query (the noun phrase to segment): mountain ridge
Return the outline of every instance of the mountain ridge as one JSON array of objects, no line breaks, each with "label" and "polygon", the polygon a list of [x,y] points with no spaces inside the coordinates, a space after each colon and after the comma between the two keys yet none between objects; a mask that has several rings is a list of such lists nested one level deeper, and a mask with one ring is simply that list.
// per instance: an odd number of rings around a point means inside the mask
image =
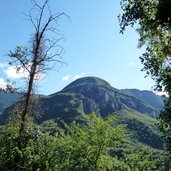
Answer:
[{"label": "mountain ridge", "polygon": [[[63,101],[60,97],[60,100],[65,102],[65,98],[72,94],[72,97],[77,96],[79,95],[80,101],[80,105],[82,105],[83,111],[83,112],[88,113],[96,112],[99,111],[99,114],[103,115],[103,116],[121,109],[130,108],[139,112],[143,113],[152,117],[156,117],[159,112],[159,108],[157,108],[153,105],[150,104],[148,100],[143,98],[140,95],[136,94],[135,95],[135,89],[128,89],[120,90],[113,87],[106,81],[100,78],[96,77],[84,77],[74,81],[65,87],[60,91],[49,95],[48,96],[44,96],[40,98],[43,104],[46,100],[47,102],[50,98],[54,98],[54,96],[61,96],[63,95]],[[15,100],[15,97],[13,101],[15,103],[19,98],[18,96]],[[160,101],[160,109],[163,104],[161,102],[161,98]],[[158,96],[154,96],[154,94],[153,94],[154,98],[158,98]],[[7,106],[11,105],[12,103],[11,101]],[[140,92],[144,92],[143,91],[137,90],[136,91]],[[4,94],[0,94],[1,97]],[[152,92],[149,91],[149,93],[153,93]],[[55,100],[54,103],[56,103]]]},{"label": "mountain ridge", "polygon": [[161,110],[163,109],[164,103],[164,97],[162,96],[160,96],[151,91],[147,90],[130,89],[129,89],[121,89],[124,91],[141,99],[145,102],[149,104],[154,108],[155,108],[160,111]]},{"label": "mountain ridge", "polygon": [[[100,115],[104,118],[107,118],[110,114],[118,117],[118,123],[127,125],[126,127],[129,132],[133,135],[133,139],[135,139],[140,142],[155,148],[161,148],[162,143],[159,139],[159,132],[155,131],[158,128],[155,124],[156,121],[155,118],[159,111],[138,97],[122,90],[117,89],[112,87],[109,83],[102,79],[95,77],[85,77],[77,80],[71,83],[62,90],[56,93],[54,93],[48,96],[39,96],[39,104],[41,105],[41,109],[42,113],[41,117],[37,117],[35,118],[38,123],[41,123],[48,120],[53,120],[57,123],[60,119],[66,122],[66,123],[70,123],[74,120],[80,122],[84,116],[88,115],[93,112],[94,112]],[[0,116],[0,124],[4,124],[9,116],[14,113],[12,109],[14,108],[15,104],[12,105],[14,106],[6,108]],[[141,136],[139,129],[143,131]]]},{"label": "mountain ridge", "polygon": [[[158,113],[155,108],[154,108],[147,103],[146,103],[139,98],[135,97],[134,95],[130,94],[129,95],[124,91],[114,88],[108,83],[105,80],[97,78],[98,77],[83,77],[73,82],[67,86],[61,91],[59,92],[67,93],[79,93],[87,97],[92,99],[93,98],[96,102],[100,97],[97,96],[101,93],[102,97],[103,96],[102,98],[111,104],[112,102],[113,101],[117,102],[116,104],[121,105],[120,106],[118,109],[121,109],[121,106],[123,107],[129,107],[139,111],[139,112],[151,114],[152,117],[156,117],[157,113]],[[133,102],[134,101],[136,101],[136,104],[133,104]],[[102,91],[105,91],[103,95],[102,95]],[[116,109],[112,108],[113,109],[115,109],[113,111],[117,110],[117,107]],[[113,104],[112,103],[113,107],[115,104]],[[102,106],[103,104],[99,105]],[[131,100],[133,99],[133,100],[132,102]],[[98,89],[97,87],[98,85]]]}]

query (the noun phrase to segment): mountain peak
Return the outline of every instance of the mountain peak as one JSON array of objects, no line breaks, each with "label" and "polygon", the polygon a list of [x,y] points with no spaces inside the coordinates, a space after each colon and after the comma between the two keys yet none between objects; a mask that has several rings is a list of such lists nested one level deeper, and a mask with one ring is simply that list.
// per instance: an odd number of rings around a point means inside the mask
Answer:
[{"label": "mountain peak", "polygon": [[62,90],[65,90],[72,87],[83,85],[89,85],[87,84],[95,85],[99,85],[107,87],[111,87],[111,85],[106,81],[102,79],[97,77],[93,77],[89,76],[90,77],[83,77],[76,80],[71,83]]}]

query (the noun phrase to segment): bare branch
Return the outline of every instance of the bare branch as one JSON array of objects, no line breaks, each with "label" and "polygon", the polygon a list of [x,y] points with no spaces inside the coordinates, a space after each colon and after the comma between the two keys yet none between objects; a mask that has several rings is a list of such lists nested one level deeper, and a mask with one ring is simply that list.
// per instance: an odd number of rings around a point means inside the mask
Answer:
[{"label": "bare branch", "polygon": [[[22,112],[21,110],[21,120],[20,133],[21,133],[25,130],[26,120],[26,116],[29,115],[30,111],[30,106],[32,103],[32,95],[34,87],[35,79],[40,76],[41,73],[45,73],[45,71],[50,70],[51,70],[55,67],[57,63],[59,63],[61,68],[67,62],[63,62],[62,57],[62,55],[64,51],[63,47],[59,44],[62,39],[63,39],[62,35],[59,34],[57,28],[59,19],[62,15],[66,16],[66,14],[62,12],[63,13],[52,14],[52,10],[51,12],[49,5],[49,0],[44,0],[43,4],[42,5],[38,3],[38,0],[32,0],[33,4],[32,8],[29,11],[28,15],[26,15],[29,21],[30,21],[34,28],[34,33],[30,41],[31,45],[29,49],[29,53],[28,53],[24,51],[26,49],[18,48],[16,52],[17,53],[14,53],[10,52],[9,56],[12,58],[15,63],[20,63],[22,68],[26,70],[29,74],[27,82],[28,84],[26,92],[24,97],[23,110]],[[47,36],[50,31],[52,36],[53,37],[45,37]],[[20,66],[16,69],[20,70]],[[46,17],[45,15],[46,12]]]}]

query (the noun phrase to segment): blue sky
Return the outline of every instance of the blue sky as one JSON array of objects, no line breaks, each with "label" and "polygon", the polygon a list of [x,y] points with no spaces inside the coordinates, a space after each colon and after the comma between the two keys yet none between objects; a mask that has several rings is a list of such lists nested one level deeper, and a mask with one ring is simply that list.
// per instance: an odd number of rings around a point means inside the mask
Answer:
[{"label": "blue sky", "polygon": [[[65,12],[70,17],[70,21],[66,17],[60,18],[58,29],[65,37],[65,41],[60,42],[62,47],[66,50],[62,57],[64,61],[68,63],[68,65],[54,71],[48,72],[44,80],[40,81],[38,85],[38,93],[45,94],[50,94],[60,90],[74,79],[85,76],[95,76],[106,80],[114,87],[119,89],[126,88],[131,88],[146,89],[150,90],[154,83],[150,78],[144,78],[145,74],[139,70],[143,67],[140,63],[139,56],[142,54],[143,50],[137,48],[138,40],[138,36],[134,29],[128,28],[123,35],[118,32],[120,30],[117,16],[121,12],[119,0],[60,0],[51,0],[50,3],[51,8],[54,13],[59,12]],[[33,32],[33,27],[24,14],[27,14],[31,6],[31,0],[18,0],[16,1],[6,0],[1,3],[0,10],[1,22],[1,26],[0,30],[1,36],[0,42],[1,46],[0,51],[0,84],[8,78],[17,82],[17,86],[23,86],[23,80],[20,79],[20,75],[17,76],[12,69],[6,66],[7,56],[5,56],[9,51],[14,49],[16,45],[27,45],[31,35]],[[41,0],[37,2],[42,2]]]}]

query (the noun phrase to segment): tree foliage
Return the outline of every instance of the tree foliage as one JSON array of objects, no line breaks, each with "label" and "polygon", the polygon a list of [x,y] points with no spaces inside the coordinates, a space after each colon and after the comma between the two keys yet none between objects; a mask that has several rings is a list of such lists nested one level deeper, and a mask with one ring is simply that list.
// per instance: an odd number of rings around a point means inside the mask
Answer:
[{"label": "tree foliage", "polygon": [[[171,88],[170,89],[171,86],[169,81],[170,69],[170,58],[171,50],[170,38],[171,36],[169,23],[168,23],[163,20],[162,21],[162,16],[159,17],[159,13],[161,13],[160,8],[161,1],[155,0],[147,0],[143,1],[137,0],[138,1],[130,0],[132,1],[123,0],[122,3],[122,8],[124,12],[121,16],[120,21],[121,31],[123,32],[128,25],[135,26],[140,36],[139,43],[139,47],[143,46],[141,45],[146,45],[146,52],[140,58],[142,62],[144,65],[144,70],[146,70],[148,75],[149,73],[155,81],[156,79],[156,89],[161,90],[163,90],[169,92]],[[165,2],[164,0],[162,1]]]},{"label": "tree foliage", "polygon": [[[15,124],[9,124],[5,126],[3,133],[1,133],[0,142],[1,147],[0,152],[0,169],[3,170],[57,170],[80,170],[111,170],[114,166],[114,160],[109,154],[110,148],[115,146],[120,142],[124,135],[124,129],[120,126],[113,127],[113,122],[115,121],[111,118],[104,120],[100,117],[98,117],[94,114],[92,114],[90,124],[88,127],[82,127],[74,121],[70,126],[65,124],[64,129],[57,127],[55,123],[49,121],[41,127],[31,125],[28,130],[28,132],[21,135],[19,133],[20,126]],[[18,148],[18,142],[21,141],[20,146],[22,143],[22,147]],[[49,127],[49,132],[44,127],[45,125]]]},{"label": "tree foliage", "polygon": [[155,89],[159,91],[163,91],[168,93],[169,97],[165,101],[165,107],[161,113],[159,117],[159,126],[165,134],[165,138],[167,145],[171,144],[170,138],[171,136],[171,112],[170,114],[171,106],[171,48],[171,11],[170,13],[171,5],[171,1],[167,0],[143,0],[145,1],[137,0],[121,0],[121,6],[123,10],[123,14],[120,17],[120,22],[121,30],[122,34],[126,27],[130,25],[133,27],[135,27],[138,32],[140,37],[139,40],[139,47],[146,46],[146,50],[140,58],[142,63],[144,66],[143,71],[146,71],[147,75],[150,75],[156,82]]},{"label": "tree foliage", "polygon": [[[0,170],[9,171],[18,171],[22,170],[29,171],[35,170],[36,171],[40,170],[49,171],[65,171],[63,170],[72,171],[111,171],[116,170],[120,171],[135,170],[133,169],[146,171],[154,169],[159,169],[161,165],[158,156],[154,157],[157,153],[152,151],[148,148],[138,150],[134,146],[128,146],[124,127],[121,125],[116,126],[116,120],[113,116],[105,120],[95,114],[91,114],[87,121],[88,125],[81,125],[75,122],[74,122],[69,125],[63,122],[63,129],[57,125],[54,121],[46,121],[40,126],[32,124],[28,127],[28,131],[21,135],[20,134],[20,126],[13,122],[9,123],[1,130],[0,139]],[[18,148],[18,142],[21,142],[22,147]],[[123,152],[124,150],[124,155],[122,156]]]}]

